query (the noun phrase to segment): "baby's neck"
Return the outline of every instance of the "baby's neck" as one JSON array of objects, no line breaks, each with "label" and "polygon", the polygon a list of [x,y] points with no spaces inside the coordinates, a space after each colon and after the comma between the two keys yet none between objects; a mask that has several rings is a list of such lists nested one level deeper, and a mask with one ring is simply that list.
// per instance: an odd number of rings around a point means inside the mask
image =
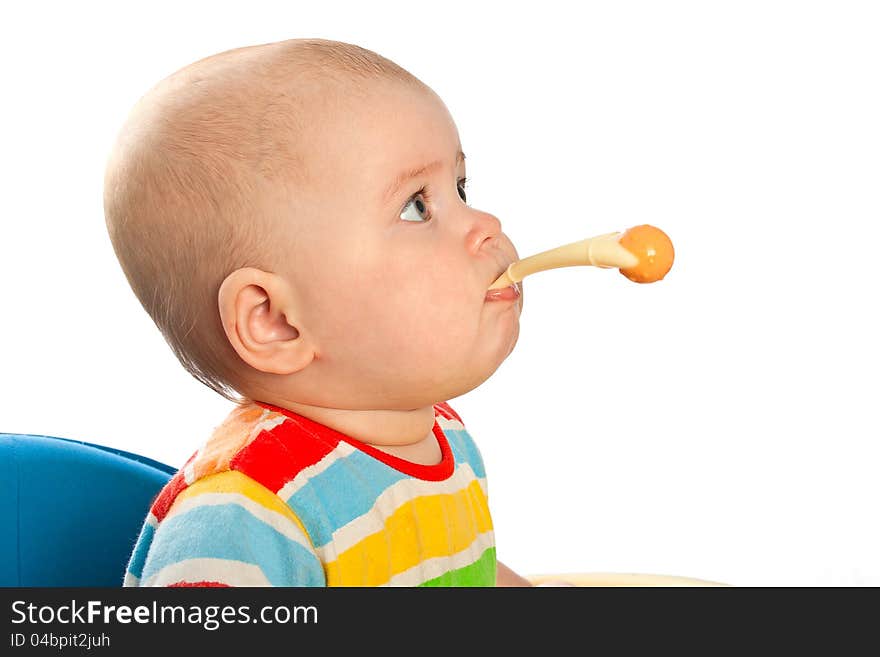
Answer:
[{"label": "baby's neck", "polygon": [[410,410],[353,410],[318,407],[287,400],[262,398],[261,400],[294,412],[388,453],[413,462],[430,465],[440,462],[442,456],[433,429],[435,423],[433,406]]}]

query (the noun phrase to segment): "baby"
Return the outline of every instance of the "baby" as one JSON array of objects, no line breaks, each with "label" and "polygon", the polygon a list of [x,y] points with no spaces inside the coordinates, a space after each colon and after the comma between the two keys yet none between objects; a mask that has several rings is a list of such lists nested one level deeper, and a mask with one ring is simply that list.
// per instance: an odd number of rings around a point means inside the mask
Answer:
[{"label": "baby", "polygon": [[465,158],[456,127],[444,103],[429,87],[388,59],[355,45],[320,39],[299,39],[226,51],[196,62],[161,81],[138,102],[123,127],[107,164],[104,213],[112,244],[131,287],[185,368],[236,406],[154,500],[123,579],[126,586],[527,586],[531,583],[497,561],[483,463],[472,437],[447,401],[476,388],[494,373],[517,343],[522,297],[518,286],[486,292],[518,255],[496,217],[466,204]]}]

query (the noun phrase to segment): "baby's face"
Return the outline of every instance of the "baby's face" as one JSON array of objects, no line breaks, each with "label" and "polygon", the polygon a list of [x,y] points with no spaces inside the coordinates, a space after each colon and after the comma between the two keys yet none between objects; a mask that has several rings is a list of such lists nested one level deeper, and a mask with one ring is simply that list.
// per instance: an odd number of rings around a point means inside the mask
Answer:
[{"label": "baby's face", "polygon": [[[314,154],[307,167],[314,174],[313,187],[307,192],[308,212],[297,217],[289,258],[283,257],[283,273],[298,296],[299,320],[318,351],[316,362],[332,377],[325,400],[317,390],[306,403],[349,408],[414,408],[461,395],[484,382],[511,352],[518,338],[522,300],[486,301],[487,287],[519,256],[495,216],[467,205],[461,181],[465,176],[465,164],[457,129],[444,104],[433,92],[409,88],[397,83],[381,83],[369,101],[323,121],[310,151]],[[417,176],[398,180],[401,174],[418,170]]]}]

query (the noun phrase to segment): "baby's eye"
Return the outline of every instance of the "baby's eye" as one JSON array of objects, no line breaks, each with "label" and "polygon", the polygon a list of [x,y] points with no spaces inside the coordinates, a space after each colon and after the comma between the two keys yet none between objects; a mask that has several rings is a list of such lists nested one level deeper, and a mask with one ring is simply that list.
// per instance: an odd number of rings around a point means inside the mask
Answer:
[{"label": "baby's eye", "polygon": [[[426,189],[422,188],[407,201],[401,212],[400,217],[405,221],[422,222],[430,219],[430,215],[428,214],[426,205],[427,197]],[[415,208],[415,212],[407,212],[410,207]]]},{"label": "baby's eye", "polygon": [[[431,217],[427,210],[427,205],[431,199],[427,187],[423,187],[409,199],[401,211],[400,218],[406,221],[419,222],[423,222],[428,221]],[[457,187],[459,195],[463,202],[467,202],[466,190],[467,178],[458,179]],[[411,207],[415,210],[415,213],[409,213],[408,210]],[[407,214],[411,216],[403,216]]]}]

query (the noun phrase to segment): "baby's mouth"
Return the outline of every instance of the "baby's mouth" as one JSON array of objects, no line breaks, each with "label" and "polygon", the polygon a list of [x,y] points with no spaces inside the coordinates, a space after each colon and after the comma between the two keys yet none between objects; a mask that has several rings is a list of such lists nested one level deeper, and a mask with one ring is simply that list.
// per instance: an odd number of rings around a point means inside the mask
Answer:
[{"label": "baby's mouth", "polygon": [[[521,296],[521,288],[518,283],[514,282],[505,287],[490,287],[487,291],[484,298],[484,302],[495,301],[514,301]],[[501,279],[505,275],[509,268],[511,261],[507,261],[503,264],[499,263],[499,268],[489,285],[493,285]]]},{"label": "baby's mouth", "polygon": [[503,288],[489,289],[485,296],[485,301],[513,301],[521,296],[521,291],[518,283],[514,283],[509,286]]}]

